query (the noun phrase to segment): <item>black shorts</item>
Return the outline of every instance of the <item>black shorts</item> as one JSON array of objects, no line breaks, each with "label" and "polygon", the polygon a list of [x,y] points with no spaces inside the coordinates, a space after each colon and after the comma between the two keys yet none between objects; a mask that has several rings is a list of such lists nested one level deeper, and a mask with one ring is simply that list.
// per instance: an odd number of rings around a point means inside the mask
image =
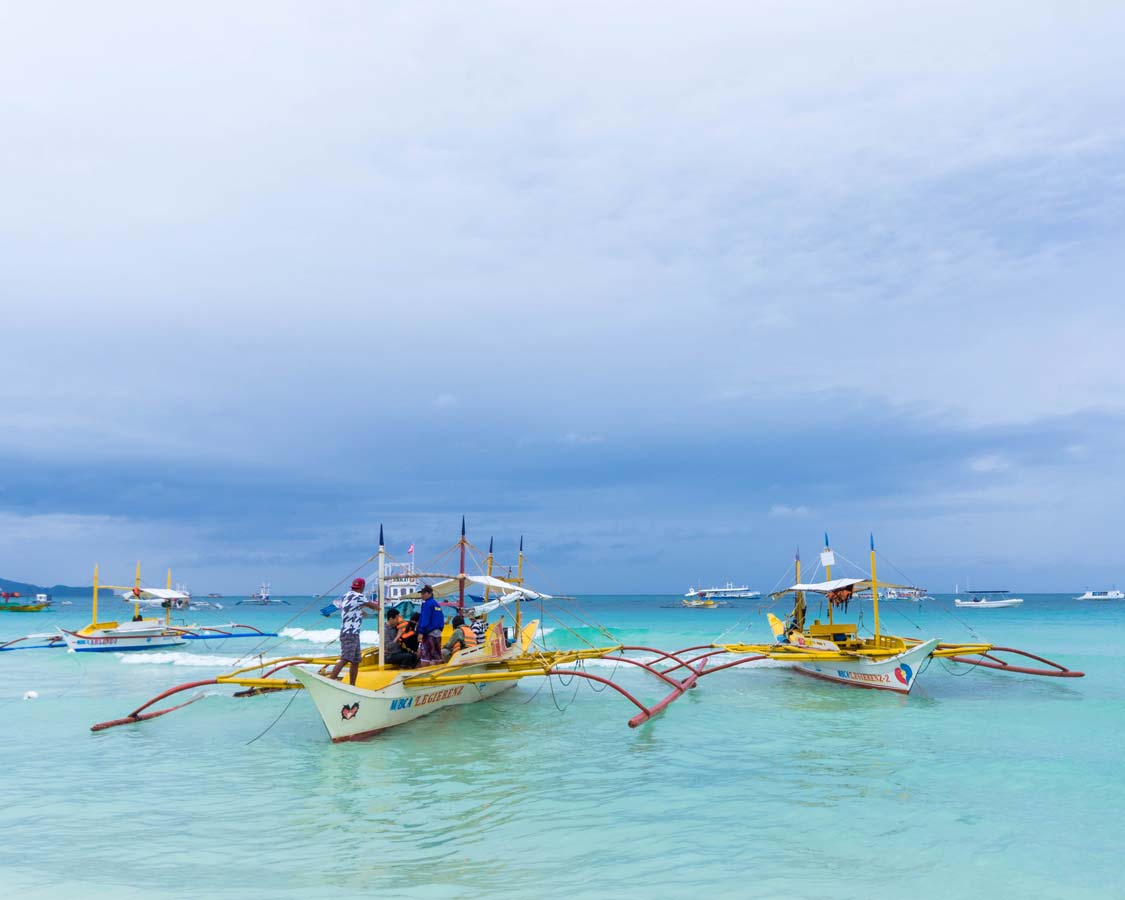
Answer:
[{"label": "black shorts", "polygon": [[342,632],[340,636],[340,644],[341,648],[340,659],[345,662],[356,663],[360,662],[360,650],[359,633],[355,632]]}]

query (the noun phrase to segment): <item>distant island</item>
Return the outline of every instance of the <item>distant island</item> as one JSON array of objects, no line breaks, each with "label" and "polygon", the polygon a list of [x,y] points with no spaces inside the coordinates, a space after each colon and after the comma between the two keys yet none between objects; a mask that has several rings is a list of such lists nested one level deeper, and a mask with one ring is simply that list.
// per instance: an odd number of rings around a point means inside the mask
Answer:
[{"label": "distant island", "polygon": [[11,593],[19,593],[24,596],[32,596],[39,593],[45,593],[54,596],[88,595],[92,593],[92,586],[79,586],[57,585],[48,587],[0,578],[0,591]]}]

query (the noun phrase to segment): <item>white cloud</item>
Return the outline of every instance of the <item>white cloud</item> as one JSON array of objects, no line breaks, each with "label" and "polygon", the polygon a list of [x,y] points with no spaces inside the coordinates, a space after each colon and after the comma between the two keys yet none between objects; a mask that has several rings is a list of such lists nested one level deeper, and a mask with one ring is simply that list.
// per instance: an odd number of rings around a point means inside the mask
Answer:
[{"label": "white cloud", "polygon": [[1011,467],[1011,462],[1001,454],[986,454],[969,460],[968,467],[970,471],[981,474],[1005,471]]},{"label": "white cloud", "polygon": [[805,505],[791,506],[780,504],[774,504],[769,508],[768,515],[773,518],[800,518],[810,515],[810,509]]}]

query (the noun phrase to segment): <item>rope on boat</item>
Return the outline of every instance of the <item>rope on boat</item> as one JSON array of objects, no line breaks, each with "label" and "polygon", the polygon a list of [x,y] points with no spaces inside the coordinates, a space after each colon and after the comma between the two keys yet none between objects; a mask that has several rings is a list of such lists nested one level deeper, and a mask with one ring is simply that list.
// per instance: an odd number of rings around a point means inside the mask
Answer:
[{"label": "rope on boat", "polygon": [[293,691],[289,700],[279,715],[271,722],[269,726],[256,736],[246,743],[247,747],[262,737],[272,729],[288,711],[293,702],[297,696],[297,692]]}]

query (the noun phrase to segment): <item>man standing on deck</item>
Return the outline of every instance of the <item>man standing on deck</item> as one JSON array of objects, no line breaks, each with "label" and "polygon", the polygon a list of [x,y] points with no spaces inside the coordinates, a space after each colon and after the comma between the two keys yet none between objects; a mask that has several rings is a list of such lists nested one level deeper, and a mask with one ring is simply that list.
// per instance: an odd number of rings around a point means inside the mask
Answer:
[{"label": "man standing on deck", "polygon": [[352,582],[351,590],[335,603],[340,608],[341,622],[340,642],[341,648],[340,659],[329,676],[335,681],[346,662],[350,665],[349,682],[354,686],[357,680],[360,658],[360,646],[359,641],[364,608],[378,611],[378,604],[367,600],[363,592],[366,585],[364,578],[357,578]]},{"label": "man standing on deck", "polygon": [[444,616],[440,607],[434,598],[432,588],[428,585],[423,585],[420,592],[423,601],[420,612],[418,631],[419,637],[419,666],[439,665],[443,662],[441,648],[441,636],[444,625]]}]

